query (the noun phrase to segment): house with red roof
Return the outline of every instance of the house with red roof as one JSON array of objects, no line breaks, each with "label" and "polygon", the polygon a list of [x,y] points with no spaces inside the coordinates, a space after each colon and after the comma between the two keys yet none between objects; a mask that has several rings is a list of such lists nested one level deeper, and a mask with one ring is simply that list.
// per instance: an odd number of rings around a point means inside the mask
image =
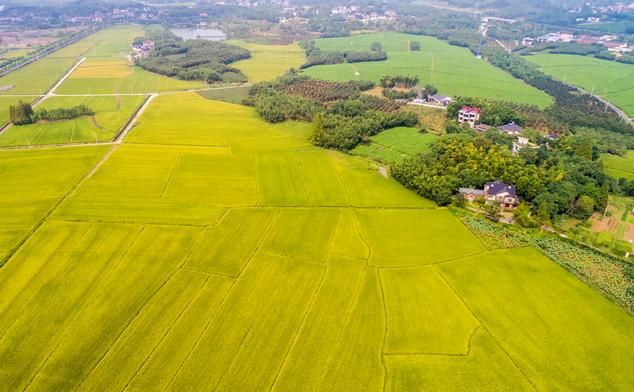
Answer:
[{"label": "house with red roof", "polygon": [[480,108],[468,106],[463,106],[458,113],[458,117],[457,121],[461,124],[465,123],[465,122],[469,124],[471,128],[475,128],[475,123],[480,119],[480,115],[481,111]]}]

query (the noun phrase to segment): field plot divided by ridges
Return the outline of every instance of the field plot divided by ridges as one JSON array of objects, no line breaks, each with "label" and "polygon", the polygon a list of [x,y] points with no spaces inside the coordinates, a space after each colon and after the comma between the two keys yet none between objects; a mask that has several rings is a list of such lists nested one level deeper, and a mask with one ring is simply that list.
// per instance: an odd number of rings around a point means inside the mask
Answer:
[{"label": "field plot divided by ridges", "polygon": [[146,226],[114,270],[91,295],[85,302],[55,349],[29,385],[33,390],[50,389],[66,390],[77,388],[131,323],[142,314],[146,305],[166,283],[183,261],[186,254],[182,251],[192,246],[201,230],[187,227]]},{"label": "field plot divided by ridges", "polygon": [[367,244],[360,234],[358,225],[358,221],[352,209],[347,208],[341,210],[341,215],[330,246],[329,252],[334,255],[366,260],[370,254],[370,250]]},{"label": "field plot divided by ridges", "polygon": [[308,195],[305,187],[301,170],[296,158],[294,151],[282,151],[278,152],[270,152],[258,154],[257,161],[257,171],[258,191],[259,199],[258,204],[264,206],[301,206],[308,205]]},{"label": "field plot divided by ridges", "polygon": [[[106,151],[106,147],[89,147],[80,149],[59,148],[33,151],[0,151],[0,181],[2,188],[0,195],[0,226],[2,230],[0,245],[0,252],[9,253],[18,242],[40,221],[65,193],[69,191]],[[53,167],[55,175],[51,175]]]},{"label": "field plot divided by ridges", "polygon": [[272,389],[274,391],[286,391],[291,392],[305,389],[318,390],[331,382],[324,377],[330,367],[337,349],[342,342],[343,332],[365,276],[365,266],[362,261],[338,256],[329,258],[327,273],[311,309],[298,333]]},{"label": "field plot divided by ridges", "polygon": [[262,245],[262,250],[267,252],[301,259],[312,262],[325,262],[330,243],[339,218],[339,209],[307,209],[293,208],[291,209],[282,209],[271,233]]},{"label": "field plot divided by ridges", "polygon": [[367,144],[360,144],[350,152],[355,155],[365,156],[387,162],[397,162],[406,157],[426,152],[431,144],[437,139],[437,135],[430,133],[421,133],[419,129],[406,127],[397,127],[382,132],[370,138],[371,142]]},{"label": "field plot divided by ridges", "polygon": [[431,391],[462,390],[467,385],[469,390],[493,390],[534,391],[536,390],[507,355],[482,327],[478,327],[471,338],[469,354],[464,356],[448,355],[386,355],[385,359],[388,377],[385,390],[391,392],[424,390]]},{"label": "field plot divided by ridges", "polygon": [[339,343],[330,362],[328,369],[323,377],[324,382],[319,390],[328,391],[357,391],[361,392],[376,391],[382,391],[385,374],[382,362],[381,352],[385,329],[385,318],[379,279],[377,269],[369,268],[364,277],[357,297]]},{"label": "field plot divided by ridges", "polygon": [[[140,314],[134,319],[84,380],[78,390],[87,391],[98,391],[121,390],[134,375],[178,318],[203,287],[207,280],[206,275],[190,271],[178,270],[159,290],[143,308]],[[125,368],[121,368],[122,363],[126,364]]]},{"label": "field plot divided by ridges", "polygon": [[[120,257],[140,231],[141,227],[129,225],[94,225],[82,223],[55,223],[46,225],[37,232],[3,270],[2,278],[9,274],[18,281],[3,282],[4,296],[12,299],[13,307],[4,308],[0,316],[3,328],[1,344],[14,348],[0,353],[4,363],[9,364],[0,374],[0,383],[10,389],[23,389],[36,373],[40,365],[53,350],[66,329],[72,325],[73,316],[84,303],[93,288],[99,285],[101,279],[111,271]],[[47,243],[45,249],[33,249]],[[63,238],[58,233],[63,233]]]},{"label": "field plot divided by ridges", "polygon": [[441,209],[409,210],[382,210],[356,209],[355,212],[359,219],[363,234],[373,251],[369,261],[370,265],[382,267],[397,267],[420,266],[463,257],[470,254],[481,253],[484,249],[478,240],[455,218],[447,210]]},{"label": "field plot divided by ridges", "polygon": [[465,306],[438,274],[433,266],[402,269],[386,269],[379,271],[384,292],[387,314],[387,331],[385,353],[420,353],[454,355],[468,355],[470,338],[478,323]]},{"label": "field plot divided by ridges", "polygon": [[[322,79],[339,81],[354,80],[369,80],[377,82],[384,76],[389,75],[418,76],[420,85],[433,84],[444,94],[455,96],[472,96],[537,105],[541,107],[549,106],[553,99],[543,92],[515,78],[485,61],[478,59],[466,48],[456,47],[433,37],[387,32],[385,33],[360,34],[347,37],[327,38],[319,39],[315,41],[317,47],[324,51],[369,51],[373,42],[379,42],[388,56],[388,60],[382,61],[321,65],[307,68],[304,72],[313,77]],[[421,45],[421,51],[410,51],[408,45],[409,41],[418,41]]]},{"label": "field plot divided by ridges", "polygon": [[[626,390],[631,384],[631,373],[616,371],[623,363],[634,363],[634,351],[622,348],[634,346],[631,332],[634,327],[634,320],[622,310],[533,249],[526,248],[490,252],[485,255],[439,265],[439,269],[446,279],[513,360],[528,377],[537,389],[600,389]],[[561,353],[566,353],[566,361],[561,359]],[[620,342],[617,346],[609,342]]]},{"label": "field plot divided by ridges", "polygon": [[186,267],[205,272],[233,276],[237,276],[242,270],[250,258],[262,242],[271,227],[278,217],[279,211],[272,209],[232,209],[223,217],[222,221],[215,226],[208,229],[202,234],[200,242],[186,263]]},{"label": "field plot divided by ridges", "polygon": [[307,310],[319,286],[325,272],[325,266],[301,262],[278,256],[259,254],[248,265],[238,279],[198,343],[167,390],[180,391],[186,389],[194,390],[205,388],[216,390],[260,390],[268,388],[273,382]]},{"label": "field plot divided by ridges", "polygon": [[312,206],[342,206],[349,205],[345,188],[340,181],[328,156],[322,149],[307,149],[297,151],[296,155],[296,159],[300,169],[308,199],[308,204]]},{"label": "field plot divided by ridges", "polygon": [[212,318],[230,288],[233,281],[227,278],[211,275],[205,285],[148,358],[144,365],[128,383],[126,390],[134,391],[161,390],[166,388],[199,339],[208,323]]}]

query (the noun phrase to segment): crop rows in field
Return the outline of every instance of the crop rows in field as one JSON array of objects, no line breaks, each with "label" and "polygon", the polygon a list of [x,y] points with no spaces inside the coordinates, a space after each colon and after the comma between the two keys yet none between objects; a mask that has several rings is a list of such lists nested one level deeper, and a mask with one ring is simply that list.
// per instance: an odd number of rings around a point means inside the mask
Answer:
[{"label": "crop rows in field", "polygon": [[322,80],[303,80],[290,84],[283,89],[290,94],[303,96],[303,97],[316,100],[320,102],[329,102],[348,99],[359,95],[359,89],[355,84],[344,82],[333,82]]},{"label": "crop rows in field", "polygon": [[[0,362],[0,384],[11,390],[270,390],[393,391],[462,389],[466,384],[475,389],[578,389],[589,385],[621,390],[631,384],[631,351],[622,349],[632,342],[632,318],[531,248],[489,251],[447,209],[439,209],[380,175],[373,165],[360,158],[307,146],[305,126],[293,123],[271,126],[257,119],[251,109],[209,100],[194,95],[157,97],[123,144],[107,149],[95,147],[0,152],[0,180],[11,190],[1,196],[16,203],[29,190],[61,201],[34,232],[0,270]],[[17,179],[51,165],[67,154],[67,182],[42,174],[25,184]],[[31,228],[41,215],[23,218],[22,226]]]}]

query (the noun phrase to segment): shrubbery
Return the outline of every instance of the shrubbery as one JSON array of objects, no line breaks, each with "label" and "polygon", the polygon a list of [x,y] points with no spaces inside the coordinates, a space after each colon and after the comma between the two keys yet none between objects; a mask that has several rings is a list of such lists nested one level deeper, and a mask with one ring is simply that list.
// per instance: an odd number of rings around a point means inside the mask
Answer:
[{"label": "shrubbery", "polygon": [[261,117],[270,122],[280,122],[288,119],[314,121],[312,141],[320,146],[342,150],[352,149],[364,139],[385,129],[401,126],[415,126],[419,119],[414,113],[398,111],[401,105],[387,99],[361,94],[362,89],[366,89],[374,84],[363,82],[351,82],[341,83],[312,80],[304,76],[290,73],[272,82],[266,82],[253,86],[245,103],[254,106]]},{"label": "shrubbery", "polygon": [[31,104],[20,101],[17,105],[11,105],[9,110],[10,114],[10,121],[15,125],[24,125],[34,123],[40,121],[55,121],[72,119],[82,116],[90,116],[94,115],[94,111],[85,105],[79,105],[67,108],[41,109],[34,111]]}]

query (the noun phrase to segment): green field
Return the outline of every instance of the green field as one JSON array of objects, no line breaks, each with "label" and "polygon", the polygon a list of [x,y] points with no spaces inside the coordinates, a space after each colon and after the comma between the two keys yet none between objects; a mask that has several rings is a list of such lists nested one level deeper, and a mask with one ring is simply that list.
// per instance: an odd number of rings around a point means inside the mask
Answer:
[{"label": "green field", "polygon": [[141,96],[96,96],[88,97],[74,96],[70,97],[54,96],[44,101],[38,108],[48,109],[70,107],[82,104],[86,105],[95,112],[95,116],[83,116],[70,120],[43,122],[20,126],[12,126],[0,135],[0,146],[12,146],[90,142],[97,142],[110,141],[118,133],[145,98]]},{"label": "green field", "polygon": [[247,77],[250,82],[259,82],[273,79],[283,74],[291,68],[298,69],[305,61],[304,50],[300,48],[297,43],[286,45],[275,45],[257,44],[239,40],[231,40],[226,42],[249,50],[251,54],[251,58],[233,63],[232,66],[241,70]]},{"label": "green field", "polygon": [[631,180],[634,179],[634,151],[629,151],[622,157],[618,156],[609,154],[603,154],[602,159],[605,171],[609,175],[615,178],[615,179],[624,178]]},{"label": "green field", "polygon": [[351,153],[357,155],[373,158],[388,163],[400,161],[405,157],[412,156],[427,151],[429,147],[438,137],[431,133],[421,133],[417,128],[399,127],[384,131],[370,138],[370,143],[366,144],[361,144],[352,150]]},{"label": "green field", "polygon": [[447,209],[439,208],[378,173],[377,166],[365,159],[314,147],[307,141],[310,125],[292,122],[274,125],[262,122],[251,108],[210,100],[191,93],[162,95],[154,100],[122,145],[0,151],[2,230],[0,253],[7,261],[0,270],[0,385],[7,390],[165,390],[282,391],[551,390],[628,390],[634,381],[630,368],[634,360],[634,318],[530,247],[490,251]]},{"label": "green field", "polygon": [[609,33],[624,34],[629,29],[634,28],[634,21],[608,21],[610,22],[605,22],[593,24],[585,24],[577,25],[581,28],[592,30],[604,31]]},{"label": "green field", "polygon": [[634,65],[599,59],[584,56],[560,54],[538,54],[524,57],[542,68],[544,73],[548,74],[589,91],[593,91],[597,95],[606,99],[620,108],[631,117],[634,117]]},{"label": "green field", "polygon": [[[431,83],[438,88],[441,94],[456,96],[470,96],[532,104],[542,107],[548,106],[552,101],[549,96],[485,62],[476,58],[468,49],[452,46],[436,38],[395,33],[375,33],[336,38],[316,39],[317,46],[323,50],[346,50],[369,51],[373,42],[380,42],[389,59],[385,61],[316,66],[308,68],[305,72],[309,75],[317,78],[340,81],[349,80],[371,80],[377,82],[385,75],[397,75],[418,76],[420,85]],[[409,41],[419,41],[422,49],[418,52],[409,51]]]}]

